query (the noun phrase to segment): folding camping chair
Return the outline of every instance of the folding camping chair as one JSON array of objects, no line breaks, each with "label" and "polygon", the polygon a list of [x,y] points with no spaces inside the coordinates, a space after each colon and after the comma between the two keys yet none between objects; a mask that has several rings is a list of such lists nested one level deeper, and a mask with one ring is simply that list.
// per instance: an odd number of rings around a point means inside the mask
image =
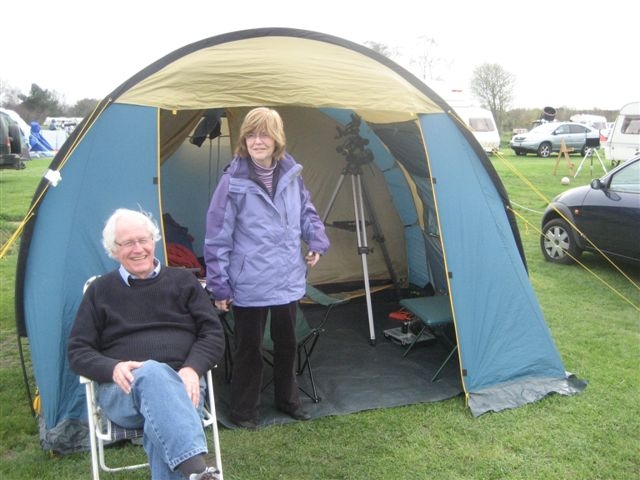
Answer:
[{"label": "folding camping chair", "polygon": [[[102,413],[97,400],[96,391],[97,383],[81,375],[78,380],[85,386],[85,392],[88,418],[92,471],[92,480],[99,480],[101,470],[107,472],[114,472],[132,470],[148,467],[148,463],[131,464],[113,467],[107,465],[105,459],[105,446],[122,441],[129,440],[136,443],[143,438],[143,429],[127,429],[112,422]],[[211,427],[216,467],[219,471],[219,479],[223,480],[223,474],[213,385],[212,373],[210,369],[206,374],[207,393],[202,413],[202,421],[204,429]],[[96,275],[86,281],[83,288],[83,294],[88,287],[100,275]]]},{"label": "folding camping chair", "polygon": [[[320,335],[333,308],[348,302],[348,299],[342,299],[325,294],[311,285],[306,284],[305,302],[314,303],[324,306],[326,309],[322,319],[318,326],[312,328],[308,323],[301,307],[297,308],[296,325],[297,352],[296,375],[300,376],[307,371],[311,388],[311,393],[299,386],[300,390],[317,404],[321,399],[318,395],[313,374],[313,370],[310,360]],[[225,355],[225,377],[227,382],[231,382],[233,356],[232,358],[233,320],[232,312],[225,312],[221,317],[225,331],[226,344]],[[273,367],[273,344],[270,336],[269,319],[265,328],[263,341],[264,360]],[[265,387],[269,385],[270,381]]]},{"label": "folding camping chair", "polygon": [[[85,386],[85,390],[87,407],[93,480],[99,480],[100,470],[107,472],[114,472],[138,469],[148,467],[149,463],[132,464],[112,467],[106,464],[105,455],[105,446],[114,443],[126,440],[135,441],[143,438],[143,429],[127,429],[112,422],[103,414],[97,402],[96,391],[97,383],[85,377],[80,376],[80,383]],[[216,468],[220,471],[219,478],[223,480],[221,457],[212,376],[211,369],[206,373],[207,396],[203,410],[202,419],[204,430],[211,426],[212,438],[214,448]]]},{"label": "folding camping chair", "polygon": [[420,297],[400,299],[400,305],[413,314],[422,322],[422,328],[405,351],[403,356],[407,355],[425,332],[430,332],[437,338],[441,339],[451,350],[430,381],[434,382],[442,370],[457,351],[458,348],[457,343],[451,341],[445,330],[453,323],[449,296],[443,295],[438,296]]}]

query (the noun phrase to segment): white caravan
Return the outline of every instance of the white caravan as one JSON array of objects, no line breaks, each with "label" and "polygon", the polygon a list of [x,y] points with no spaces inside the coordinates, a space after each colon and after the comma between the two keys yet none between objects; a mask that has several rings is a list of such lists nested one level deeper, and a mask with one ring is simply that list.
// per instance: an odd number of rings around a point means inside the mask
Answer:
[{"label": "white caravan", "polygon": [[490,110],[478,107],[468,107],[454,107],[456,112],[466,124],[485,151],[485,152],[490,153],[500,148],[500,136],[493,116]]},{"label": "white caravan", "polygon": [[627,160],[636,154],[640,152],[640,102],[632,102],[622,107],[616,120],[613,128],[607,140],[603,145],[605,157],[614,165]]}]

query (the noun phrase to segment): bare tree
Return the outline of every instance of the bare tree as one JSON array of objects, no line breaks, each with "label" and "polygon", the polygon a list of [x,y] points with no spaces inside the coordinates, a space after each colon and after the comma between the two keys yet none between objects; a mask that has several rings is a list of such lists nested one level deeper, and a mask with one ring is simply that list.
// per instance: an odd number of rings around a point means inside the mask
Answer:
[{"label": "bare tree", "polygon": [[7,80],[0,78],[0,107],[6,107],[4,108],[14,109],[15,105],[19,103],[19,99],[18,97],[20,93],[18,89],[10,85]]},{"label": "bare tree", "polygon": [[438,44],[435,39],[423,35],[417,38],[417,54],[411,62],[412,64],[416,65],[419,77],[424,81],[437,79],[436,71],[438,66],[443,60],[435,54]]},{"label": "bare tree", "polygon": [[374,41],[365,41],[363,44],[372,50],[386,57],[391,59],[397,55],[395,49],[383,43],[378,42]]},{"label": "bare tree", "polygon": [[513,99],[513,90],[515,83],[515,77],[498,64],[485,63],[475,68],[473,74],[470,85],[472,94],[478,98],[483,106],[490,109],[498,125],[498,130],[502,132],[502,123],[506,113]]}]

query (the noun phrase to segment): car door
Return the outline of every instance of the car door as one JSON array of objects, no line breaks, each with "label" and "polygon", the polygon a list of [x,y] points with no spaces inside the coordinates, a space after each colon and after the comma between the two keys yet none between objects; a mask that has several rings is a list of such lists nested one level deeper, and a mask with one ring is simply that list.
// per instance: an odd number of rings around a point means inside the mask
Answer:
[{"label": "car door", "polygon": [[559,151],[561,147],[562,140],[564,140],[566,146],[571,148],[570,130],[569,125],[564,124],[557,127],[553,132],[551,136],[552,146],[553,151]]},{"label": "car door", "polygon": [[572,124],[574,125],[568,125],[569,129],[569,138],[566,142],[568,146],[573,147],[575,151],[581,152],[584,145],[585,145],[587,136],[589,129],[584,126],[580,125]]},{"label": "car door", "polygon": [[638,232],[640,228],[640,159],[629,163],[606,178],[606,183],[602,189],[590,189],[585,198],[580,213],[576,218],[580,230],[603,252],[640,259],[640,243],[638,239]]}]

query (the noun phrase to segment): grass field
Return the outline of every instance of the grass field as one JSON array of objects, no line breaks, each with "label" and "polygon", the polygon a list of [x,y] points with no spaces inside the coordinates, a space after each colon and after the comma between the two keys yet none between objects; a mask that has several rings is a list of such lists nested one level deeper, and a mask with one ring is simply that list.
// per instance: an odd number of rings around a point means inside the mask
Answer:
[{"label": "grass field", "polygon": [[[567,187],[560,184],[560,177],[569,174],[563,161],[556,176],[552,174],[557,158],[515,157],[507,151],[491,158],[506,187],[516,211],[532,283],[567,370],[589,383],[584,393],[570,397],[554,395],[524,407],[473,418],[460,397],[437,403],[369,411],[357,414],[269,428],[255,432],[221,430],[222,453],[226,479],[413,479],[617,479],[624,480],[640,478],[640,372],[638,368],[640,357],[640,268],[621,267],[629,279],[602,259],[592,255],[583,255],[583,266],[557,266],[544,261],[538,247],[540,214],[549,199]],[[90,477],[89,457],[85,452],[56,458],[39,448],[37,421],[31,416],[19,361],[14,316],[14,289],[17,243],[0,262],[0,478],[9,480],[46,479],[82,480]],[[31,160],[22,171],[0,170],[0,240],[4,246],[26,213],[36,186],[50,160]],[[122,459],[140,456],[140,449],[131,446],[109,452]],[[103,474],[103,478],[136,480],[149,477],[147,471],[116,475]],[[586,184],[591,179],[587,168],[571,185]]]}]

